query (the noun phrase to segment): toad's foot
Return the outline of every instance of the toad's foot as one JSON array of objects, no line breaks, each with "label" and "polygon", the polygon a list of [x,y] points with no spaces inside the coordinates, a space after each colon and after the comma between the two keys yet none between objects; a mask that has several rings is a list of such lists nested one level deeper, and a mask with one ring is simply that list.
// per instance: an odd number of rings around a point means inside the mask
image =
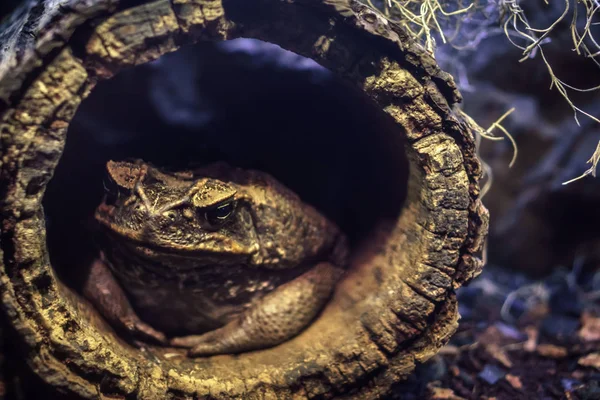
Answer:
[{"label": "toad's foot", "polygon": [[89,275],[83,290],[85,297],[89,299],[100,312],[114,327],[124,329],[134,338],[145,340],[153,343],[166,344],[167,340],[164,334],[156,330],[141,320],[133,309],[125,294],[115,279],[108,267],[103,260],[97,259],[92,264]]},{"label": "toad's foot", "polygon": [[181,347],[190,347],[189,356],[204,356],[228,353],[236,353],[274,346],[289,339],[297,334],[312,321],[325,304],[343,270],[329,263],[320,263],[299,277],[285,284],[258,300],[247,310],[234,320],[222,327],[204,334],[171,339],[171,345]]},{"label": "toad's foot", "polygon": [[131,336],[135,338],[139,338],[152,343],[167,344],[167,340],[165,335],[162,332],[158,331],[142,321],[136,316],[134,317],[129,316],[119,321],[122,326],[129,332]]}]

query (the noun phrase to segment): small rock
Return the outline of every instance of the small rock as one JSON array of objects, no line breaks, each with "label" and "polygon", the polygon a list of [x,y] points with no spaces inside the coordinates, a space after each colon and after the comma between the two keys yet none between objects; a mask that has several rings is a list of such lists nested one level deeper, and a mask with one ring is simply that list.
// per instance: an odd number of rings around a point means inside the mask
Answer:
[{"label": "small rock", "polygon": [[418,365],[415,372],[418,376],[427,381],[435,381],[439,380],[443,378],[447,371],[447,367],[445,361],[440,355],[436,355],[426,362],[426,363]]},{"label": "small rock", "polygon": [[597,380],[593,380],[586,384],[582,385],[575,390],[575,393],[583,399],[590,400],[595,400],[600,399],[600,389],[599,384]]},{"label": "small rock", "polygon": [[561,379],[561,384],[564,390],[567,391],[571,391],[575,388],[579,386],[581,383],[580,381],[573,379],[568,379],[564,378],[566,379]]},{"label": "small rock", "polygon": [[569,337],[575,334],[580,324],[578,319],[573,317],[554,315],[550,315],[543,320],[540,330],[545,334],[551,337]]},{"label": "small rock", "polygon": [[457,377],[461,380],[464,385],[469,388],[473,388],[474,385],[475,387],[475,380],[467,373],[461,369],[460,370],[459,368]]},{"label": "small rock", "polygon": [[562,276],[558,276],[553,283],[548,282],[552,289],[549,303],[552,313],[557,314],[575,316],[580,316],[583,309],[583,305],[578,295],[568,284],[567,280]]},{"label": "small rock", "polygon": [[468,306],[461,303],[459,305],[459,313],[461,322],[472,320],[475,313],[474,313],[472,308]]},{"label": "small rock", "polygon": [[501,379],[505,377],[506,373],[501,369],[491,364],[487,364],[484,368],[478,375],[478,377],[486,382],[491,385],[493,385]]},{"label": "small rock", "polygon": [[587,355],[583,357],[582,357],[578,360],[578,364],[582,366],[588,367],[592,367],[600,370],[600,353],[591,353]]},{"label": "small rock", "polygon": [[521,332],[516,328],[512,326],[502,322],[496,322],[495,325],[500,332],[506,337],[511,339],[518,340],[520,341],[525,339],[526,335]]},{"label": "small rock", "polygon": [[538,354],[545,357],[552,358],[562,358],[567,357],[568,353],[567,349],[563,347],[550,344],[539,344],[536,349]]}]

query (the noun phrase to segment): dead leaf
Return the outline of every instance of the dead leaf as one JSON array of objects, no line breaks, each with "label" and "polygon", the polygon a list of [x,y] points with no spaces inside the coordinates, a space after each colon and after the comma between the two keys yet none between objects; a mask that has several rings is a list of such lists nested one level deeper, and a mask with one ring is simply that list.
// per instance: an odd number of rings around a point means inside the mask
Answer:
[{"label": "dead leaf", "polygon": [[571,392],[567,392],[569,391],[565,392],[565,396],[567,400],[573,400],[573,394],[572,396]]},{"label": "dead leaf", "polygon": [[449,388],[444,388],[428,386],[431,391],[431,395],[430,400],[465,400],[464,398],[456,395],[453,390]]},{"label": "dead leaf", "polygon": [[578,336],[583,340],[587,342],[600,341],[600,318],[595,316],[588,312],[584,312],[581,317],[582,327],[578,332]]},{"label": "dead leaf", "polygon": [[521,381],[519,377],[511,374],[507,374],[505,377],[505,378],[514,389],[521,390],[523,386]]},{"label": "dead leaf", "polygon": [[524,345],[524,350],[528,352],[532,352],[535,351],[537,344],[539,333],[537,328],[533,326],[528,326],[525,330],[528,338]]},{"label": "dead leaf", "polygon": [[486,352],[496,360],[506,367],[511,368],[513,364],[504,350],[496,344],[491,344],[485,347]]},{"label": "dead leaf", "polygon": [[578,360],[578,364],[582,366],[588,367],[592,367],[597,369],[600,370],[600,353],[591,353],[583,357]]},{"label": "dead leaf", "polygon": [[574,379],[579,380],[583,380],[586,375],[586,373],[582,370],[575,370],[571,375]]},{"label": "dead leaf", "polygon": [[539,344],[537,347],[537,353],[545,357],[558,359],[556,358],[562,358],[567,357],[568,353],[567,349],[563,347],[550,344]]}]

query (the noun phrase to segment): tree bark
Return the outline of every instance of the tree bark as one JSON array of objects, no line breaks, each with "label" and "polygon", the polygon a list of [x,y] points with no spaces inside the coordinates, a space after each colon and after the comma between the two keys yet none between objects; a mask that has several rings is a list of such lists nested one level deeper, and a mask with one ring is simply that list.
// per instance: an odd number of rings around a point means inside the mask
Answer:
[{"label": "tree bark", "polygon": [[[2,157],[0,173],[1,229],[0,233],[2,308],[8,323],[20,339],[19,350],[29,367],[49,385],[82,398],[194,399],[267,398],[383,398],[420,363],[434,355],[456,330],[458,315],[454,291],[479,273],[483,265],[478,255],[488,230],[488,214],[479,199],[480,166],[475,154],[473,134],[479,128],[456,107],[461,100],[451,77],[438,68],[433,57],[413,41],[403,29],[386,21],[381,15],[356,1],[312,0],[159,0],[127,8],[133,2],[114,0],[40,0],[19,9],[0,29],[0,126]],[[408,196],[399,217],[355,252],[349,274],[339,285],[330,303],[316,321],[296,338],[274,348],[239,355],[192,359],[171,356],[174,349],[154,348],[144,352],[131,347],[118,338],[89,305],[58,280],[48,258],[42,203],[45,188],[63,151],[68,126],[78,106],[100,79],[108,79],[122,68],[148,62],[187,43],[203,40],[222,40],[249,37],[268,41],[313,59],[364,91],[366,97],[389,115],[393,133],[406,139],[409,164]]]}]

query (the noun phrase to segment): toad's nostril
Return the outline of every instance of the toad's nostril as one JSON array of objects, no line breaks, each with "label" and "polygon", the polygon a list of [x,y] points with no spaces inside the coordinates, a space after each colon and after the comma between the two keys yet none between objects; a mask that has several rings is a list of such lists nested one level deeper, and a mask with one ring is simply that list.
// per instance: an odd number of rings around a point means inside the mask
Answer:
[{"label": "toad's nostril", "polygon": [[169,211],[165,213],[165,215],[166,217],[172,220],[175,220],[177,216],[176,212],[174,211]]}]

